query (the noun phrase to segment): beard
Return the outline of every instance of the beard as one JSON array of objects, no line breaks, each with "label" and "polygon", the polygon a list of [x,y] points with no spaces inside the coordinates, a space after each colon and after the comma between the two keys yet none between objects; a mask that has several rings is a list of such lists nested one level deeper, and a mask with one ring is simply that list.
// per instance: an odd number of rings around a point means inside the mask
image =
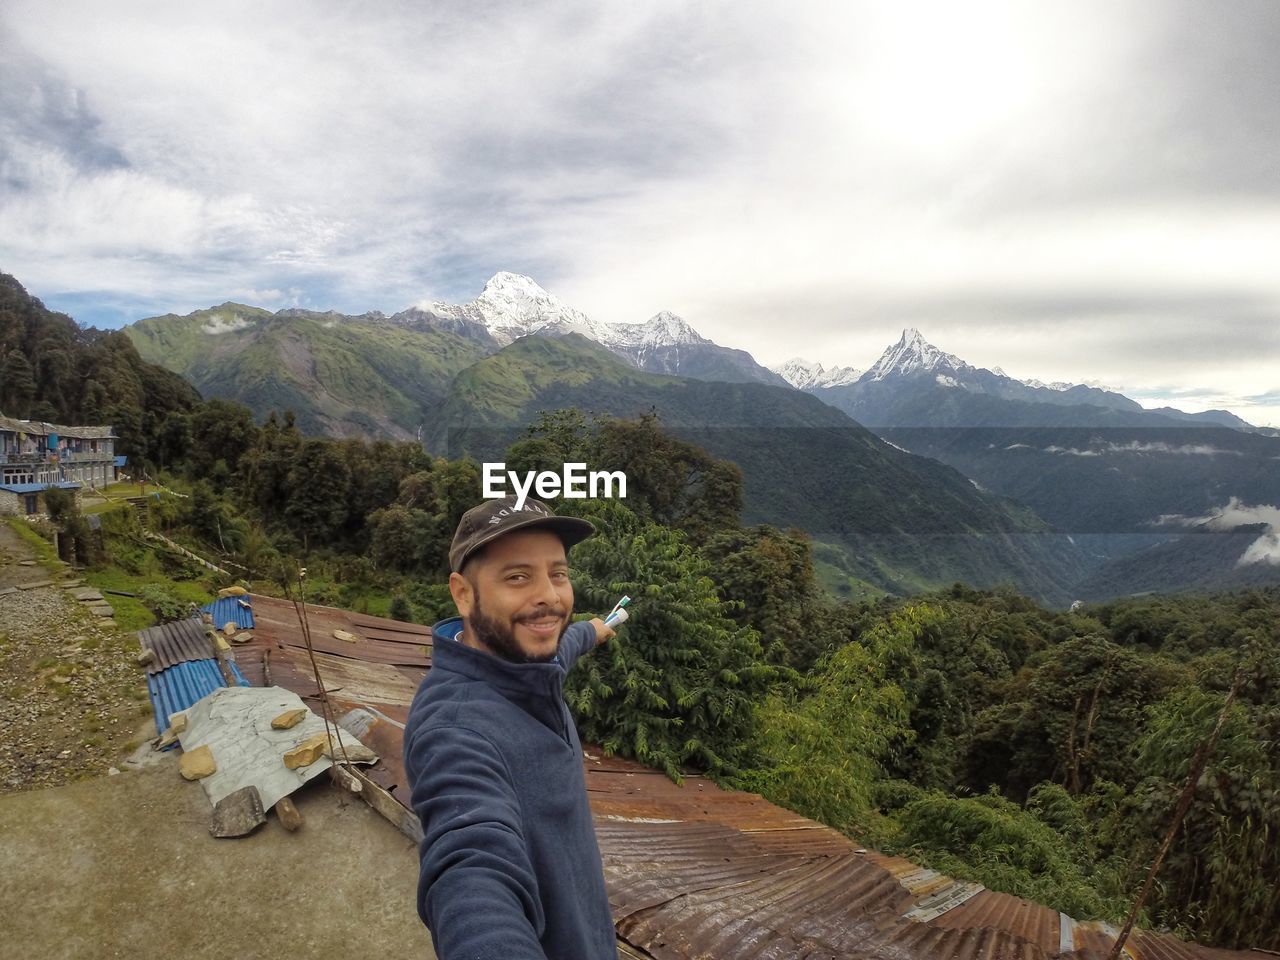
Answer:
[{"label": "beard", "polygon": [[[559,642],[568,626],[569,612],[558,606],[541,605],[529,613],[520,615],[504,623],[483,613],[478,586],[472,584],[475,597],[468,624],[475,640],[491,653],[506,661],[517,664],[540,663],[550,662],[557,655]],[[514,635],[514,625],[525,620],[544,619],[549,616],[559,616],[564,622],[557,637],[557,646],[545,655],[529,655],[520,647]]]}]

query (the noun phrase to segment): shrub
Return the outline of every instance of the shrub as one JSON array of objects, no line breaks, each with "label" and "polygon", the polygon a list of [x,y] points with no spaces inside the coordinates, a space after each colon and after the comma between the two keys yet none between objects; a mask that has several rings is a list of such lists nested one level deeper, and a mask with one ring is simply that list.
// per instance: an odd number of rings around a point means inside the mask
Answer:
[{"label": "shrub", "polygon": [[183,619],[190,615],[192,605],[182,600],[170,589],[164,586],[152,584],[142,588],[139,593],[139,599],[160,623]]}]

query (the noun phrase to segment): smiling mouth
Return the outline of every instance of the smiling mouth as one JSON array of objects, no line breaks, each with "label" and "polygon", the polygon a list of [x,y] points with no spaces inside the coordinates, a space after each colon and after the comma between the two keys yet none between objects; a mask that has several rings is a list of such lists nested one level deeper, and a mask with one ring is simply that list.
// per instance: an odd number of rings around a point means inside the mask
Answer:
[{"label": "smiling mouth", "polygon": [[547,638],[557,637],[564,622],[564,618],[560,616],[546,616],[542,617],[518,620],[519,625],[526,627],[529,631],[540,637]]}]

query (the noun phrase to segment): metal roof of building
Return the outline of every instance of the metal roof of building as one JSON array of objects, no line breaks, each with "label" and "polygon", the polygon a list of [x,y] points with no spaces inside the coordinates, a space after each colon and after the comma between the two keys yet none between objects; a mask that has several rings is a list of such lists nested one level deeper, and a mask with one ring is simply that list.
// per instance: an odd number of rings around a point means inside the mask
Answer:
[{"label": "metal roof of building", "polygon": [[[162,732],[168,728],[170,715],[185,710],[214,690],[227,686],[216,661],[212,659],[202,659],[179,663],[147,676],[147,686],[156,720],[157,731]],[[251,686],[249,682],[239,670],[233,661],[229,666],[238,686]]]},{"label": "metal roof of building", "polygon": [[211,658],[212,649],[206,630],[206,625],[197,617],[187,619],[161,624],[138,632],[140,645],[145,650],[151,650],[155,655],[154,659],[146,665],[146,672],[151,675],[180,663]]},{"label": "metal roof of building", "polygon": [[66,425],[12,418],[0,414],[0,431],[20,433],[37,436],[56,435],[60,437],[70,437],[80,439],[110,439],[117,438],[111,425]]},{"label": "metal roof of building", "polygon": [[39,483],[0,484],[0,489],[19,494],[38,493],[50,488],[65,489],[78,489],[82,487],[82,483],[70,481],[56,481],[58,482]]},{"label": "metal roof of building", "polygon": [[[722,789],[705,777],[690,774],[679,787],[662,773],[586,745],[585,778],[622,955],[654,960],[828,958],[855,960],[1105,960],[1117,933],[1103,924],[1078,922],[1042,905],[952,879],[901,859],[866,850],[836,831],[747,793]],[[430,664],[430,628],[309,605],[306,610],[320,674],[337,710],[360,710],[360,738],[383,758],[367,774],[406,808],[410,808],[401,757],[408,701]],[[320,695],[293,604],[255,595],[255,639],[237,651],[241,668],[254,684],[273,683],[295,691],[314,708]],[[1240,960],[1258,953],[1215,950],[1145,931],[1132,935],[1125,949],[1131,960]],[[335,628],[358,635],[355,643],[333,638]]]},{"label": "metal roof of building", "polygon": [[200,612],[211,614],[214,628],[221,629],[230,621],[239,629],[253,629],[255,624],[251,601],[248,596],[230,596],[216,599],[200,608]]}]

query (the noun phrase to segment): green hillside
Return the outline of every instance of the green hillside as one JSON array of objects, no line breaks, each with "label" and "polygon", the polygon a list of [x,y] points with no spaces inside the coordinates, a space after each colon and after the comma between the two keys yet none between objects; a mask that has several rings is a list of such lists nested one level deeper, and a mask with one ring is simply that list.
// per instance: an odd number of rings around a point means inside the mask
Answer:
[{"label": "green hillside", "polygon": [[1083,557],[1026,508],[983,492],[955,470],[884,443],[841,412],[802,392],[760,384],[699,381],[639,373],[590,340],[574,335],[558,339],[524,338],[459,373],[428,440],[435,451],[453,457],[497,458],[515,436],[541,412],[573,407],[589,414],[632,417],[655,410],[672,433],[740,466],[745,476],[744,522],[800,527],[817,540],[842,545],[851,575],[877,589],[899,594],[960,580],[984,586],[1009,581],[1040,597],[1059,602],[1068,598],[1068,586],[1085,573]]},{"label": "green hillside", "polygon": [[380,436],[398,439],[413,439],[421,425],[432,420],[454,374],[484,354],[481,345],[440,329],[408,329],[381,319],[292,311],[275,313],[231,302],[184,316],[169,315],[147,319],[125,329],[144,358],[183,375],[205,395],[243,402],[261,417],[271,410],[292,409],[303,432],[339,436]]},{"label": "green hillside", "polygon": [[187,412],[200,402],[199,394],[182,377],[144,360],[124,334],[81,327],[67,315],[50,311],[12,276],[0,273],[0,411],[8,416],[70,424],[113,424],[120,439],[115,451],[136,460],[150,460],[167,416]]}]

